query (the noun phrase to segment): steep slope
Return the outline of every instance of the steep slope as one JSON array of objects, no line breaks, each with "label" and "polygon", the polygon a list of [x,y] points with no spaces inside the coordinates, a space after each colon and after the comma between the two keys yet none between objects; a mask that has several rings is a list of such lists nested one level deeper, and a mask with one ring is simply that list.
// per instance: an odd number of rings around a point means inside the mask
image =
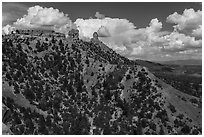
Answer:
[{"label": "steep slope", "polygon": [[11,35],[3,38],[2,49],[3,53],[2,57],[3,61],[3,102],[11,111],[10,115],[14,119],[9,119],[5,122],[10,128],[13,134],[201,134],[201,108],[194,103],[186,102],[182,98],[188,100],[193,99],[197,100],[197,98],[189,96],[178,91],[156,78],[147,68],[138,65],[133,61],[121,56],[106,46],[98,40],[97,36],[89,42],[84,42],[78,38],[78,31],[73,30],[69,32],[69,38],[59,37],[53,34],[37,36],[18,34]]}]

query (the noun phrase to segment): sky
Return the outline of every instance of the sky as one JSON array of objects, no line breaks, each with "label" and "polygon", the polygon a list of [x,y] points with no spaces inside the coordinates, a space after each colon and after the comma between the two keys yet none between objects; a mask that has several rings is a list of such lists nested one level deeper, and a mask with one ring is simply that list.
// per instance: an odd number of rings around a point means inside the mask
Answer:
[{"label": "sky", "polygon": [[153,61],[181,60],[190,59],[202,59],[202,4],[198,2],[191,3],[187,2],[173,2],[169,3],[165,2],[162,3],[158,2],[105,2],[78,2],[74,3],[68,2],[47,2],[41,3],[27,2],[15,3],[8,2],[6,3],[2,3],[2,28],[3,33],[7,33],[13,29],[51,29],[66,34],[70,29],[75,28],[79,29],[79,34],[81,39],[88,40],[92,37],[93,32],[98,32],[100,40],[120,54],[131,59],[141,59]]}]

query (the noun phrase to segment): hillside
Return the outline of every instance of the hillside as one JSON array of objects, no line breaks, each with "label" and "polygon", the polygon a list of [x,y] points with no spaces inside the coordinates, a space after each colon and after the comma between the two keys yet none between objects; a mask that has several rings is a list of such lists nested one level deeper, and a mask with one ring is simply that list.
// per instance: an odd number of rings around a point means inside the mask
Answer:
[{"label": "hillside", "polygon": [[202,122],[201,124],[202,115],[201,102],[198,97],[191,96],[175,89],[154,76],[148,68],[140,65],[136,62],[121,56],[98,40],[98,36],[94,33],[92,41],[88,42],[78,39],[78,30],[70,30],[68,39],[62,35],[54,33],[27,33],[11,34],[2,38],[2,77],[3,81],[2,86],[3,87],[2,98],[3,103],[7,108],[3,116],[3,123],[10,128],[11,132],[16,135],[29,134],[42,135],[46,134],[59,135],[67,134],[72,135],[80,134],[109,135],[119,135],[134,134],[138,135],[145,134],[202,134]]}]

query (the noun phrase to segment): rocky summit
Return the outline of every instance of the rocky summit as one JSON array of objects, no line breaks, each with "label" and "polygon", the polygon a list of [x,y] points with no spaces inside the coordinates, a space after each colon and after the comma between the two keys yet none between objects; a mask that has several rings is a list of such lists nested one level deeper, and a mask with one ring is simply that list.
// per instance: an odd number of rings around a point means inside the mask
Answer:
[{"label": "rocky summit", "polygon": [[110,135],[158,135],[167,134],[178,135],[191,134],[193,135],[202,134],[202,111],[201,102],[199,103],[199,98],[182,92],[165,83],[150,72],[149,68],[140,65],[136,62],[128,59],[120,55],[108,47],[100,41],[96,32],[93,34],[93,38],[89,41],[84,41],[79,38],[79,30],[70,30],[67,37],[62,34],[54,32],[33,31],[17,31],[19,33],[2,36],[2,101],[3,105],[2,112],[3,130],[5,134],[26,135]]}]

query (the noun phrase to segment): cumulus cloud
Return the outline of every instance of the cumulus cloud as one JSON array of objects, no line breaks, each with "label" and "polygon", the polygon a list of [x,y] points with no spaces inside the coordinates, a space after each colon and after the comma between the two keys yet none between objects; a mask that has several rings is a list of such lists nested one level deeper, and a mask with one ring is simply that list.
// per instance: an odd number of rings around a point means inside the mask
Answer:
[{"label": "cumulus cloud", "polygon": [[68,32],[72,29],[77,29],[76,25],[71,22],[73,21],[70,20],[67,22],[68,23],[62,26],[60,26],[54,25],[53,31],[54,30],[56,32],[65,33],[63,34],[68,34]]},{"label": "cumulus cloud", "polygon": [[74,23],[69,19],[68,15],[61,12],[57,9],[49,8],[39,6],[35,6],[29,8],[26,15],[16,21],[13,26],[7,25],[2,30],[3,34],[7,34],[16,29],[13,27],[24,29],[36,29],[34,28],[43,29],[52,29],[58,32],[67,34],[69,30],[73,28],[79,30],[79,36],[81,39],[90,40],[92,37],[94,32],[97,32],[100,40],[106,44],[106,45],[122,55],[132,59],[140,58],[150,60],[180,59],[185,58],[190,56],[195,58],[201,56],[202,46],[202,41],[201,37],[202,33],[202,24],[201,19],[202,14],[201,11],[195,11],[192,9],[188,9],[184,11],[181,15],[175,12],[167,17],[167,22],[176,24],[174,26],[174,32],[162,31],[162,23],[156,18],[152,19],[147,27],[142,28],[138,28],[131,22],[127,19],[114,18],[106,17],[98,12],[96,12],[96,18],[86,19],[78,18]]},{"label": "cumulus cloud", "polygon": [[96,18],[100,19],[104,19],[105,17],[105,15],[101,14],[98,12],[96,12],[95,15]]},{"label": "cumulus cloud", "polygon": [[[175,30],[172,32],[162,31],[162,23],[156,18],[151,20],[148,27],[142,28],[136,28],[133,23],[129,22],[127,19],[109,18],[108,17],[101,19],[78,19],[74,22],[79,30],[80,36],[81,37],[91,38],[93,33],[98,31],[99,34],[104,37],[99,37],[100,40],[120,54],[130,58],[134,58],[153,59],[153,60],[167,58],[175,56],[180,57],[184,57],[180,54],[187,54],[183,51],[188,51],[191,49],[200,49],[202,44],[202,40],[196,40],[195,36],[190,36],[179,32]],[[195,31],[194,33],[198,35],[200,31]]]},{"label": "cumulus cloud", "polygon": [[193,36],[200,36],[200,32],[199,35],[198,35],[198,31],[199,33],[202,27],[202,11],[198,10],[199,11],[195,11],[194,9],[185,9],[183,12],[183,14],[179,14],[176,12],[172,14],[167,17],[167,22],[176,24],[173,26],[175,30],[187,33],[188,34],[195,35]]},{"label": "cumulus cloud", "polygon": [[165,36],[166,42],[166,43],[163,49],[164,51],[173,52],[178,52],[187,50],[192,49],[200,49],[202,46],[202,40],[196,40],[195,37],[188,36],[184,34],[177,32],[173,32],[169,35]]},{"label": "cumulus cloud", "polygon": [[[153,51],[158,50],[158,46],[157,46],[159,43],[163,43],[164,39],[163,35],[167,34],[159,31],[162,29],[162,23],[156,18],[151,20],[148,27],[144,28],[137,29],[133,29],[125,33],[122,39],[122,36],[118,37],[117,41],[121,41],[120,43],[127,48],[125,49],[130,51],[129,52],[125,52],[127,56],[128,55],[139,55],[149,53],[147,54],[151,53],[148,51],[152,50]],[[156,46],[156,49],[155,47]]]},{"label": "cumulus cloud", "polygon": [[15,27],[18,28],[37,28],[46,27],[50,28],[55,27],[60,27],[67,24],[67,23],[71,23],[71,21],[66,13],[65,15],[64,13],[59,11],[58,9],[42,7],[37,5],[38,6],[31,7],[26,11],[28,12],[27,14],[22,17],[24,18],[17,19],[17,20],[14,24]]},{"label": "cumulus cloud", "polygon": [[202,36],[202,25],[198,25],[200,26],[196,29],[192,30],[192,35],[196,37],[201,38]]},{"label": "cumulus cloud", "polygon": [[97,32],[99,37],[110,37],[110,33],[108,29],[106,27],[102,26],[98,29],[98,31]]},{"label": "cumulus cloud", "polygon": [[9,25],[7,25],[3,27],[2,30],[2,35],[6,35],[11,34],[12,31],[15,31],[15,28]]},{"label": "cumulus cloud", "polygon": [[129,22],[129,20],[125,19],[113,18],[109,18],[107,17],[103,19],[78,19],[74,22],[79,30],[80,36],[81,37],[86,37],[91,38],[94,32],[97,32],[102,26],[106,28],[107,28],[108,32],[109,30],[110,35],[120,35],[120,34],[133,29],[136,28],[133,23]]},{"label": "cumulus cloud", "polygon": [[148,28],[152,29],[150,30],[156,32],[160,31],[162,27],[162,23],[160,22],[159,21],[156,17],[155,19],[152,19],[149,25],[150,27]]}]

